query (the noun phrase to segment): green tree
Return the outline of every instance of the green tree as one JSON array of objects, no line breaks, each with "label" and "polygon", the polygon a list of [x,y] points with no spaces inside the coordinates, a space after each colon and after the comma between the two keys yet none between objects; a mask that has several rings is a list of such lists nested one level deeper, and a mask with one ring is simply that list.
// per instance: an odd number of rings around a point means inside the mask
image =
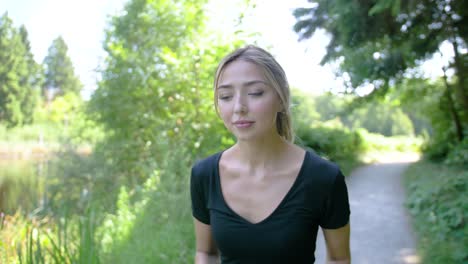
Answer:
[{"label": "green tree", "polygon": [[[135,224],[128,235],[116,236],[105,246],[103,262],[166,262],[170,259],[178,263],[190,262],[192,256],[187,254],[191,239],[186,234],[186,217],[176,217],[181,212],[187,212],[187,186],[190,166],[195,159],[220,150],[232,140],[213,109],[213,78],[217,64],[225,54],[240,45],[242,41],[228,41],[205,27],[204,1],[182,0],[132,0],[126,5],[124,14],[112,18],[107,29],[104,47],[107,53],[107,58],[98,88],[91,98],[89,111],[94,118],[105,127],[107,138],[96,147],[96,156],[105,161],[102,165],[110,169],[103,178],[103,189],[109,192],[109,182],[118,185],[125,185],[138,192],[145,181],[152,181],[158,174],[157,198],[149,198],[152,202],[139,212],[135,212]],[[120,234],[119,228],[126,228],[127,223],[118,223],[116,230]],[[161,220],[155,227],[154,216]],[[134,238],[145,243],[133,244]],[[166,235],[171,236],[170,240],[165,239]]]},{"label": "green tree", "polygon": [[26,50],[25,57],[27,65],[27,75],[23,76],[22,86],[27,87],[32,91],[26,93],[25,99],[23,100],[22,107],[24,113],[25,119],[25,123],[32,123],[36,107],[40,98],[40,88],[44,82],[44,78],[42,66],[35,61],[31,49],[27,31],[25,27],[21,25],[19,32],[22,42],[24,45]]},{"label": "green tree", "polygon": [[[322,122],[337,119],[344,125],[351,130],[355,130],[359,128],[363,128],[373,133],[381,134],[387,136],[406,135],[410,136],[414,134],[413,122],[405,111],[404,113],[400,106],[390,99],[395,96],[393,93],[394,88],[385,99],[370,102],[356,106],[350,107],[350,103],[353,97],[348,95],[342,96],[333,95],[332,93],[326,93],[314,98],[317,112],[320,114]],[[420,121],[416,117],[415,121]]]},{"label": "green tree", "polygon": [[107,160],[120,176],[131,175],[127,179],[134,184],[142,183],[154,166],[163,162],[162,148],[167,148],[167,144],[185,149],[190,155],[206,155],[208,151],[217,150],[231,140],[213,109],[213,94],[212,85],[215,68],[221,57],[240,44],[239,40],[228,42],[207,31],[204,24],[205,18],[203,8],[206,1],[133,0],[125,6],[125,15],[113,17],[107,30],[104,48],[108,54],[101,81],[90,102],[90,112],[99,123],[103,125],[110,136],[97,148],[102,148],[103,155],[108,155]]},{"label": "green tree", "polygon": [[442,43],[448,43],[452,46],[454,53],[453,63],[449,66],[455,70],[456,83],[453,87],[457,96],[453,96],[454,100],[454,109],[468,122],[468,92],[466,54],[468,35],[468,2],[461,0],[439,0],[433,1],[425,0],[409,1],[393,0],[353,1],[341,0],[331,1],[325,0],[311,1],[312,7],[295,9],[294,14],[297,20],[294,27],[301,39],[309,38],[318,29],[324,29],[331,34],[331,40],[327,48],[327,53],[321,63],[339,61],[341,70],[349,75],[351,87],[357,88],[362,85],[371,85],[375,88],[373,95],[385,94],[391,84],[404,78],[407,69],[414,68],[437,52]]},{"label": "green tree", "polygon": [[40,68],[34,60],[31,52],[26,29],[23,26],[18,29],[14,28],[12,20],[8,16],[6,12],[0,19],[0,122],[5,122],[9,127],[18,126],[33,122],[33,116],[38,100],[38,93],[42,80],[40,76]]},{"label": "green tree", "polygon": [[443,159],[448,153],[454,142],[455,134],[453,119],[451,119],[451,109],[447,92],[444,88],[443,80],[431,81],[417,78],[404,80],[399,90],[401,102],[403,107],[414,116],[427,120],[430,124],[431,140],[428,144],[426,151],[429,157],[436,159]]},{"label": "green tree", "polygon": [[67,93],[72,93],[79,94],[82,88],[82,85],[79,79],[75,74],[73,65],[71,59],[67,56],[68,48],[63,38],[60,36],[54,40],[48,50],[48,54],[45,58],[43,63],[45,67],[45,83],[42,92],[47,101],[49,96],[63,95]]}]

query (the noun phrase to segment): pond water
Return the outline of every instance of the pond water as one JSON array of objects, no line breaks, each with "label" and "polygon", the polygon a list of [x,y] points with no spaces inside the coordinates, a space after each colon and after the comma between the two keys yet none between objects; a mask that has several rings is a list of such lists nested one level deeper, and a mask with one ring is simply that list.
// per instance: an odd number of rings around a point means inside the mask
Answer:
[{"label": "pond water", "polygon": [[7,214],[14,214],[18,209],[25,213],[29,213],[40,206],[43,200],[45,183],[48,169],[48,162],[44,160],[0,160],[0,212]]}]

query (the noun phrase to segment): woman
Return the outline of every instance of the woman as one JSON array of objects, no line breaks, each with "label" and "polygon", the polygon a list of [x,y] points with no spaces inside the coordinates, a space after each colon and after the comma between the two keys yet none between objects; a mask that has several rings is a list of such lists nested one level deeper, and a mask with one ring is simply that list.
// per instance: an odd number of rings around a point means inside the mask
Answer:
[{"label": "woman", "polygon": [[214,82],[215,96],[215,106],[227,129],[234,134],[237,140],[233,146],[198,162],[192,167],[191,184],[192,209],[194,218],[196,241],[195,264],[208,263],[254,263],[314,263],[314,253],[318,226],[322,227],[327,247],[328,263],[350,263],[349,236],[350,232],[349,219],[350,212],[346,187],[342,173],[336,165],[320,157],[293,144],[293,133],[291,128],[290,97],[289,87],[283,69],[269,53],[262,49],[254,46],[248,46],[237,50],[225,57],[218,66]]}]

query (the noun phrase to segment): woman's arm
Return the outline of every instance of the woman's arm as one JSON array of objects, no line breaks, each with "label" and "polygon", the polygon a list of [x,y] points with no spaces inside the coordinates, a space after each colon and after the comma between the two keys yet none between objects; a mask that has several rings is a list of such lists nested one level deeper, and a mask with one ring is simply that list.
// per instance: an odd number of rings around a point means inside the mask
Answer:
[{"label": "woman's arm", "polygon": [[212,236],[211,229],[210,225],[207,225],[201,222],[194,218],[195,231],[196,239],[196,247],[195,264],[215,264],[219,263],[219,259],[216,245]]},{"label": "woman's arm", "polygon": [[327,264],[351,264],[350,243],[349,244],[350,236],[350,225],[349,223],[343,227],[336,229],[324,229],[322,228],[326,244],[327,250]]}]

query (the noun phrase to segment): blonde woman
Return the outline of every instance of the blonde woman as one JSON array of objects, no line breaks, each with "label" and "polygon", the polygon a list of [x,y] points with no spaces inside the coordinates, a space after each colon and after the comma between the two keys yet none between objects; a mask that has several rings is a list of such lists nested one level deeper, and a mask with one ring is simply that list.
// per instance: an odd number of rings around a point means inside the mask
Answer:
[{"label": "blonde woman", "polygon": [[349,238],[350,234],[348,194],[343,175],[336,165],[294,144],[291,122],[289,86],[284,71],[270,53],[258,47],[248,46],[239,49],[226,56],[219,64],[214,81],[215,106],[226,127],[238,139],[232,147],[199,161],[193,166],[191,178],[191,194],[196,240],[195,264],[214,263],[232,264],[265,263],[314,263],[314,255],[318,226],[322,228],[327,247],[328,263],[350,263]]}]

